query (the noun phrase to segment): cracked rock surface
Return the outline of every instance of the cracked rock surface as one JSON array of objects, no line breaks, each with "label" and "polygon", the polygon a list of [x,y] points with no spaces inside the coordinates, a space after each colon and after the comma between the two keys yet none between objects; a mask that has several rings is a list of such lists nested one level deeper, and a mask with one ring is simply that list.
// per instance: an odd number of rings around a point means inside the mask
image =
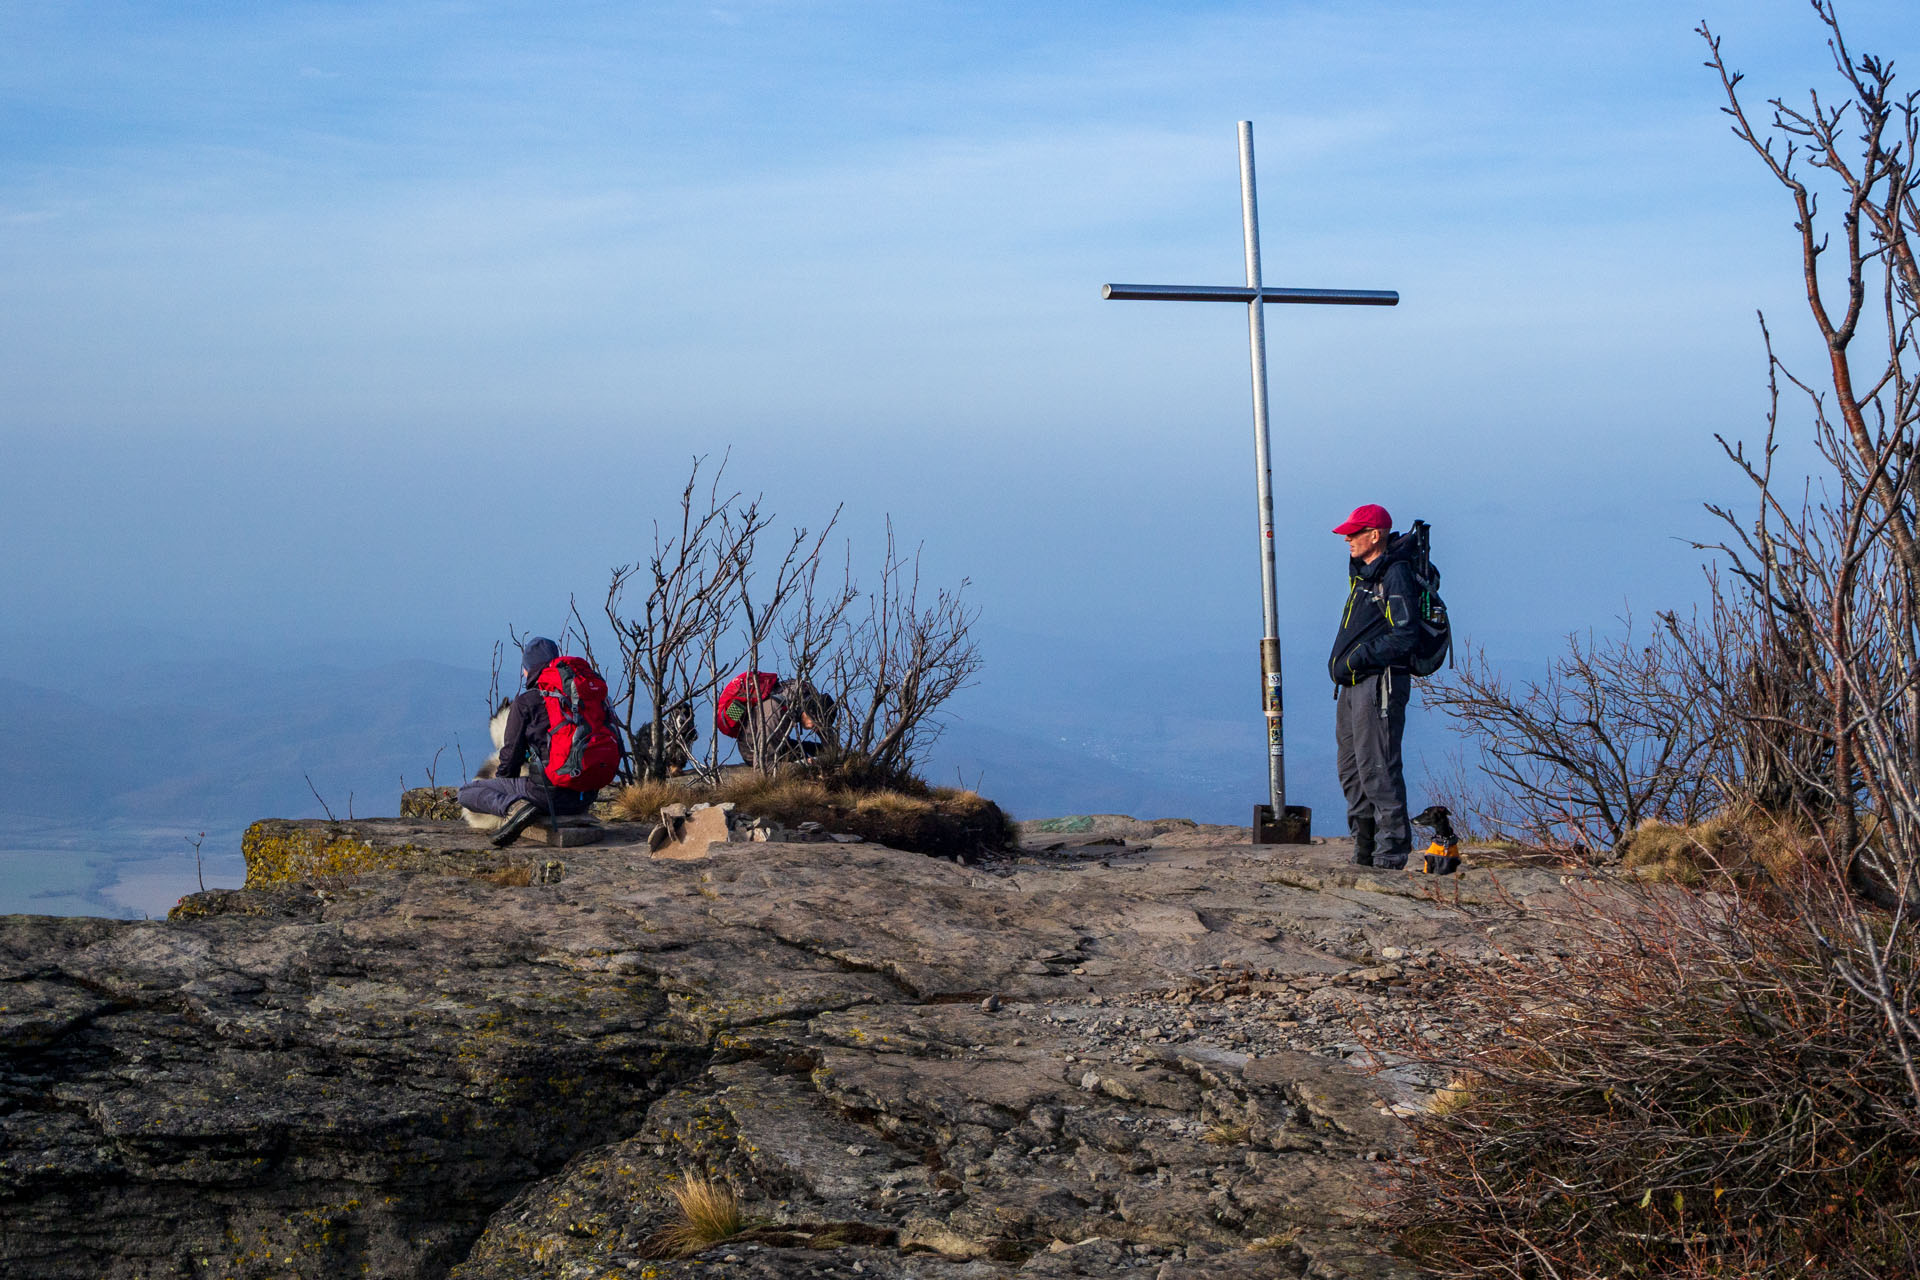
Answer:
[{"label": "cracked rock surface", "polygon": [[[1163,1280],[1405,1274],[1366,1225],[1380,1160],[1403,1140],[1402,1116],[1440,1084],[1369,1050],[1462,1013],[1457,994],[1495,951],[1552,946],[1530,911],[1566,891],[1549,871],[1471,869],[1449,881],[1347,868],[1344,843],[1254,848],[1245,829],[1104,818],[1089,831],[1031,834],[1024,850],[958,864],[867,844],[734,844],[698,861],[652,861],[634,828],[586,849],[490,851],[471,831],[425,819],[295,824],[390,852],[393,869],[305,884],[194,895],[166,922],[0,916],[0,1274],[23,1277],[752,1277],[850,1276],[967,1280],[1135,1275]],[[660,1257],[668,1188],[689,1174],[722,1179],[741,1195],[748,1230],[691,1258]],[[553,883],[498,884],[482,876],[517,862],[542,866]]]}]

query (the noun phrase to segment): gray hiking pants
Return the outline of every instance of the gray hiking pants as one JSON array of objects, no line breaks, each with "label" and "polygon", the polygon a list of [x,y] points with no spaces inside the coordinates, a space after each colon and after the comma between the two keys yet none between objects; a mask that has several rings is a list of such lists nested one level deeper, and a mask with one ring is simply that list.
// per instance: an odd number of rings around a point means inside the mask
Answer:
[{"label": "gray hiking pants", "polygon": [[1348,807],[1349,826],[1354,842],[1356,860],[1387,868],[1404,867],[1412,847],[1402,763],[1402,743],[1411,679],[1407,672],[1394,672],[1389,676],[1374,676],[1338,690],[1336,725],[1338,771]]},{"label": "gray hiking pants", "polygon": [[495,777],[474,780],[462,785],[457,794],[458,803],[469,810],[506,817],[516,802],[526,800],[545,812],[550,806],[556,815],[569,816],[583,812],[591,803],[593,796],[561,789],[536,790],[531,780],[523,777],[509,779]]}]

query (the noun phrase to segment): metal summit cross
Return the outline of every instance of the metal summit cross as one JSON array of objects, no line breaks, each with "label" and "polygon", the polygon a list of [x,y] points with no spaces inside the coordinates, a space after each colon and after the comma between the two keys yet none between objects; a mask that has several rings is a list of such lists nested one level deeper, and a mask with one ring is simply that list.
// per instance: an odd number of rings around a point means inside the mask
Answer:
[{"label": "metal summit cross", "polygon": [[1270,795],[1269,805],[1255,806],[1254,843],[1304,843],[1309,836],[1310,810],[1286,805],[1281,661],[1278,628],[1264,309],[1266,303],[1394,306],[1400,301],[1397,291],[1267,287],[1262,284],[1251,121],[1240,121],[1238,128],[1246,275],[1246,287],[1104,284],[1101,295],[1108,300],[1140,300],[1237,302],[1247,304],[1248,314],[1259,511],[1261,532],[1264,634],[1261,644],[1264,713],[1267,724]]}]

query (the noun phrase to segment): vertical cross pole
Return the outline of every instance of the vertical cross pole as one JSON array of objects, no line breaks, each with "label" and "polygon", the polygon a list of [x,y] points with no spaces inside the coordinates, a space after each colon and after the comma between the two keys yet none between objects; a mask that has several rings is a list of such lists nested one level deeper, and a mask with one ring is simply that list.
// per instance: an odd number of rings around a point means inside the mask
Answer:
[{"label": "vertical cross pole", "polygon": [[1309,837],[1310,814],[1306,809],[1286,805],[1281,657],[1279,640],[1264,304],[1395,306],[1400,301],[1398,291],[1264,286],[1262,281],[1251,121],[1238,124],[1246,275],[1246,286],[1105,284],[1101,296],[1110,300],[1233,302],[1248,306],[1260,528],[1264,631],[1261,643],[1262,701],[1268,731],[1269,804],[1255,806],[1254,843],[1304,843]]},{"label": "vertical cross pole", "polygon": [[1286,814],[1282,665],[1279,639],[1266,349],[1252,125],[1250,121],[1239,121],[1238,136],[1247,288],[1254,294],[1248,304],[1248,317],[1260,530],[1264,629],[1260,648],[1264,712],[1267,725],[1270,803],[1276,820]]}]

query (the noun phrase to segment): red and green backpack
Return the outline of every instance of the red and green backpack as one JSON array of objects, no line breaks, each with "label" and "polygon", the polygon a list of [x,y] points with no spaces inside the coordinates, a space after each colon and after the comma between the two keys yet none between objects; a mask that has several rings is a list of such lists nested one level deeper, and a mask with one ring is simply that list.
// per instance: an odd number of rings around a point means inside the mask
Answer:
[{"label": "red and green backpack", "polygon": [[[715,713],[716,731],[728,737],[739,739],[745,720],[745,709],[766,700],[780,683],[776,674],[747,671],[736,676],[725,686],[716,702]],[[733,713],[736,707],[740,708],[739,714]]]}]

